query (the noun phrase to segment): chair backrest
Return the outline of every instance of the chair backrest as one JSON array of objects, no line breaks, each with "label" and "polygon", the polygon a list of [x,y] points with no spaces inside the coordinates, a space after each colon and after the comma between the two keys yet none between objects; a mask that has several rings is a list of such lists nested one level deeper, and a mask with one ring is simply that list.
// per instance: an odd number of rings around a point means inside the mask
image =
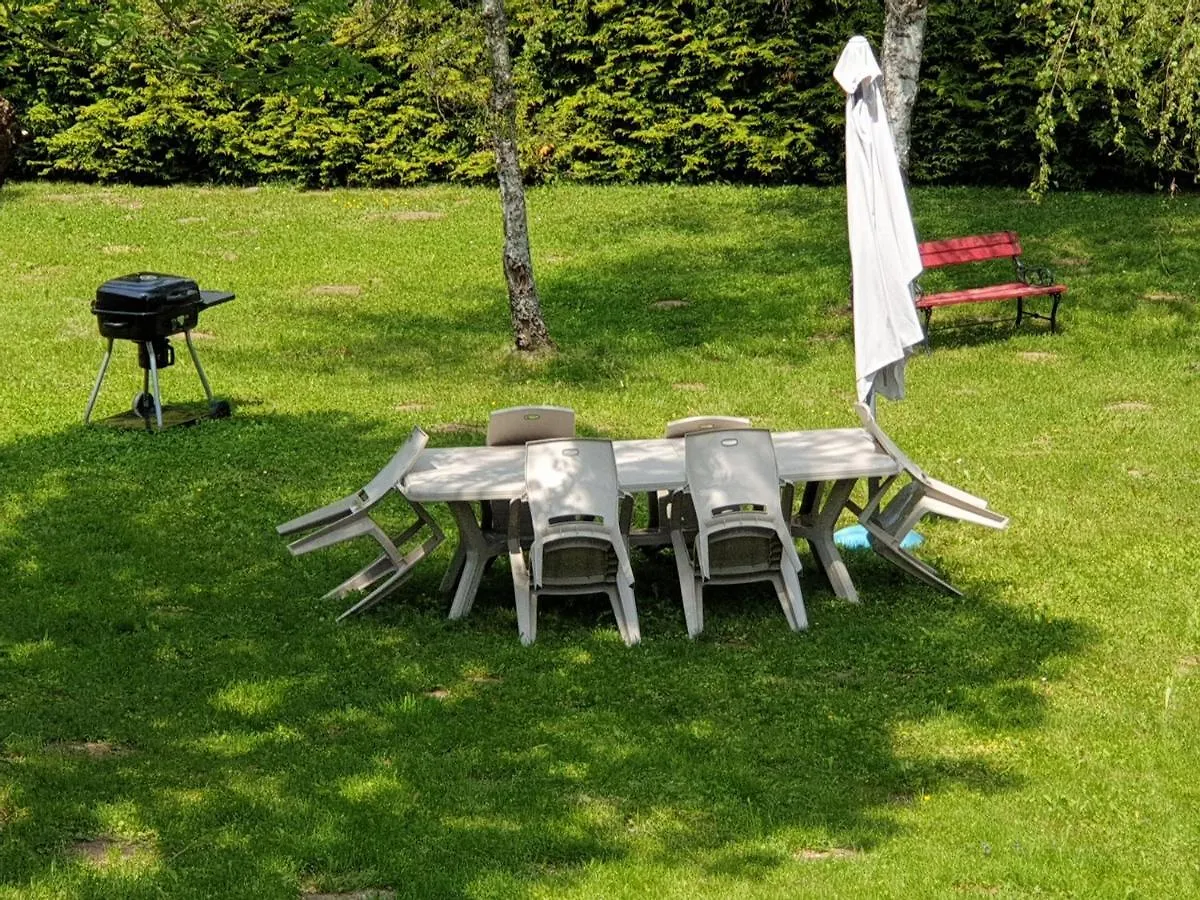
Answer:
[{"label": "chair backrest", "polygon": [[536,533],[541,533],[560,522],[593,520],[606,525],[618,517],[619,501],[615,456],[611,442],[605,439],[574,438],[531,442],[526,445],[526,484],[527,496]]},{"label": "chair backrest", "polygon": [[736,429],[714,432],[696,432],[685,436],[685,466],[689,491],[696,512],[698,529],[696,551],[702,575],[709,577],[709,540],[714,533],[727,528],[750,526],[774,530],[790,563],[799,572],[799,560],[782,508],[777,464],[770,432],[763,429]]},{"label": "chair backrest", "polygon": [[770,432],[763,429],[734,429],[734,430],[695,432],[685,435],[685,466],[689,491],[700,522],[711,522],[722,515],[752,507],[768,515],[782,514],[777,466]]},{"label": "chair backrest", "polygon": [[889,456],[913,479],[924,484],[928,484],[930,479],[919,466],[908,457],[882,429],[876,420],[867,404],[860,402],[854,406],[864,428],[871,436],[882,450]]},{"label": "chair backrest", "polygon": [[[540,583],[542,553],[546,543],[558,537],[585,536],[604,538],[611,542],[621,564],[621,570],[631,584],[632,574],[620,530],[620,497],[615,456],[611,441],[591,438],[571,438],[531,442],[526,445],[526,496],[533,525],[534,539],[531,548],[531,566],[535,583]],[[580,575],[604,575],[599,572]]]},{"label": "chair backrest", "polygon": [[356,495],[360,506],[369,506],[379,501],[392,488],[396,486],[411,468],[428,442],[428,436],[419,426],[414,426],[409,436],[387,464]]},{"label": "chair backrest", "polygon": [[707,431],[747,428],[751,427],[751,421],[747,418],[728,416],[716,416],[702,415],[674,420],[667,423],[664,438],[680,438],[692,433]]},{"label": "chair backrest", "polygon": [[572,409],[555,406],[521,406],[495,410],[490,414],[486,442],[490,446],[519,445],[530,441],[557,438],[569,438],[575,436],[575,414]]}]

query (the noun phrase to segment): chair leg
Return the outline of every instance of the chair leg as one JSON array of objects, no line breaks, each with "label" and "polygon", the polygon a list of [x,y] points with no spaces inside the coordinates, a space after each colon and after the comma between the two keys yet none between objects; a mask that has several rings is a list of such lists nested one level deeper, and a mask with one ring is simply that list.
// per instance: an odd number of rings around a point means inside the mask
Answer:
[{"label": "chair leg", "polygon": [[390,577],[366,596],[344,611],[335,621],[339,622],[352,615],[368,610],[382,600],[411,577],[412,573],[412,566],[398,570]]},{"label": "chair leg", "polygon": [[519,632],[521,643],[526,646],[533,644],[536,638],[537,603],[538,597],[537,592],[529,590],[522,595],[516,595],[516,608]]},{"label": "chair leg", "polygon": [[683,536],[678,528],[673,527],[671,531],[671,541],[674,554],[688,634],[694,638],[703,630],[703,616],[697,600],[696,580],[693,564]]},{"label": "chair leg", "polygon": [[610,603],[613,613],[615,622],[623,639],[628,645],[625,615],[621,603],[620,597],[615,583],[602,586],[598,590],[606,596]]},{"label": "chair leg", "polygon": [[[439,547],[444,537],[441,531],[422,508],[413,504],[421,520],[403,533],[401,543],[405,542],[415,536],[425,524],[432,526],[433,533],[421,544],[413,547],[401,556],[391,539],[379,528],[372,534],[383,547],[385,554],[373,564],[360,572],[359,576],[375,575],[371,580],[361,586],[365,587],[390,569],[394,572],[389,578],[361,600],[338,617],[339,621],[355,613],[369,609],[402,584],[410,577],[415,566]],[[382,565],[385,558],[388,565]]]},{"label": "chair leg", "polygon": [[627,646],[632,646],[640,643],[640,627],[636,607],[635,597],[631,586],[618,582],[615,591],[615,596],[609,595],[614,604],[614,612],[620,609],[619,622],[621,626],[622,636]]},{"label": "chair leg", "polygon": [[[532,588],[529,567],[519,542],[519,537],[509,541],[508,548],[511,574],[513,583],[515,605],[521,642],[527,646],[533,643],[536,637],[536,593]],[[478,571],[482,574],[482,565]]]},{"label": "chair leg", "polygon": [[777,588],[786,616],[793,631],[802,631],[807,629],[808,621],[797,574],[792,567],[785,562],[781,567],[781,573],[780,584]]},{"label": "chair leg", "polygon": [[[962,592],[952,584],[944,579],[937,570],[900,548],[899,544],[885,534],[881,535],[872,531],[870,537],[872,549],[883,558],[918,580],[944,591],[953,596],[962,596]],[[867,528],[871,531],[871,526],[868,522]]]},{"label": "chair leg", "polygon": [[383,554],[370,564],[324,595],[321,600],[342,599],[351,593],[365,589],[382,577],[395,569],[397,565],[387,554]]},{"label": "chair leg", "polygon": [[704,582],[702,578],[693,576],[691,598],[691,614],[688,616],[688,609],[685,605],[685,618],[687,620],[689,638],[696,638],[703,632],[704,626],[703,598]]}]

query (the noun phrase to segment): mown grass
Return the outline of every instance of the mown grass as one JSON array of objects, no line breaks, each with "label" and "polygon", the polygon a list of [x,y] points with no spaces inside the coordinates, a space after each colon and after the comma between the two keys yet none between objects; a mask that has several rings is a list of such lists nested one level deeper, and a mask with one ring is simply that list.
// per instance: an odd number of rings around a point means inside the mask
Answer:
[{"label": "mown grass", "polygon": [[[687,641],[670,562],[637,561],[644,644],[622,647],[602,600],[543,604],[537,645],[519,646],[504,567],[489,574],[471,617],[450,623],[437,588],[448,547],[392,602],[340,627],[319,595],[363,562],[364,547],[292,560],[272,526],[363,484],[416,422],[440,445],[480,442],[489,409],[533,401],[574,406],[583,432],[618,437],[657,435],[666,419],[704,412],[741,413],[772,429],[852,425],[853,375],[842,193],[815,189],[553,188],[530,194],[535,263],[558,355],[529,362],[510,353],[494,193],[444,188],[396,192],[108,188],[17,183],[0,193],[0,897],[282,897],[383,888],[403,897],[1192,896],[1200,889],[1200,605],[1197,601],[1200,209],[1195,197],[1069,195],[1034,206],[1016,191],[917,190],[915,212],[923,237],[1012,228],[1022,233],[1030,261],[1053,264],[1070,287],[1058,336],[1038,324],[943,330],[909,368],[909,398],[880,410],[886,427],[930,472],[987,497],[1014,522],[1003,534],[929,522],[924,550],[967,594],[952,600],[909,581],[867,555],[849,561],[864,603],[843,604],[807,569],[808,634],[789,634],[768,590],[727,590],[711,600],[703,639]],[[236,404],[232,419],[154,435],[81,426],[82,411],[103,350],[87,305],[101,281],[145,268],[188,275],[239,298],[202,316],[198,347],[215,390]],[[97,413],[122,411],[140,384],[133,349],[119,347]],[[187,355],[163,377],[167,402],[201,397]],[[982,311],[938,313],[935,324]]]}]

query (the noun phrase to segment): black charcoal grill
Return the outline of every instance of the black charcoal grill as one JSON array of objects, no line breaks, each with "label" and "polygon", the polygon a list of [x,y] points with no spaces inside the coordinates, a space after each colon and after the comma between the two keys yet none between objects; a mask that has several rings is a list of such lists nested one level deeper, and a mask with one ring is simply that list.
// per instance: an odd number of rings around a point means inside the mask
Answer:
[{"label": "black charcoal grill", "polygon": [[107,349],[85,411],[84,422],[89,420],[106,373],[116,338],[137,342],[139,364],[143,371],[143,389],[134,398],[133,411],[148,424],[152,413],[159,429],[163,428],[162,407],[158,371],[174,364],[175,354],[169,338],[183,332],[193,362],[205,392],[212,414],[228,413],[228,405],[216,402],[193,344],[191,333],[204,309],[235,299],[234,293],[200,290],[195,281],[177,276],[155,273],[135,273],[110,280],[99,287],[91,309],[96,318],[101,336],[108,339]]}]

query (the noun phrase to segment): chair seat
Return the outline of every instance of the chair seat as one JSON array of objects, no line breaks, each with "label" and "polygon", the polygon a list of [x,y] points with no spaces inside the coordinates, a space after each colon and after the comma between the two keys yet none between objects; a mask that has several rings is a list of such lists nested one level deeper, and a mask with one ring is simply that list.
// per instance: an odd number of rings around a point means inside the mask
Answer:
[{"label": "chair seat", "polygon": [[548,590],[553,587],[570,587],[582,584],[595,584],[597,577],[596,573],[604,573],[604,577],[616,577],[618,563],[609,543],[596,539],[573,539],[549,545],[544,549],[542,567],[542,587]]},{"label": "chair seat", "polygon": [[711,575],[715,577],[735,573],[743,574],[779,564],[781,550],[778,537],[772,529],[753,530],[747,529],[743,532],[722,535],[717,539],[710,540],[708,554]]}]

